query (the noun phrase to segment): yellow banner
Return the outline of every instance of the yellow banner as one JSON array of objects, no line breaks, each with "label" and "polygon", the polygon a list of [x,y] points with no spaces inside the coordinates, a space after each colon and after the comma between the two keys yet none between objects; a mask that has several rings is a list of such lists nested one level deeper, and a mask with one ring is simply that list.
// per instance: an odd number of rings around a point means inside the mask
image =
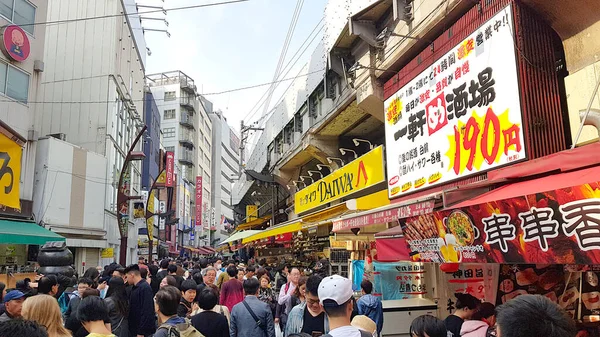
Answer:
[{"label": "yellow banner", "polygon": [[255,205],[247,205],[246,208],[246,222],[249,222],[257,219],[258,217],[257,206]]},{"label": "yellow banner", "polygon": [[[147,212],[154,213],[155,211],[155,203],[156,189],[153,189],[150,193],[147,202]],[[149,240],[153,240],[154,220],[154,216],[152,216],[146,219],[147,232],[147,235]]]},{"label": "yellow banner", "polygon": [[339,241],[334,238],[335,237],[330,237],[330,247],[333,248],[341,248],[346,249],[348,241]]},{"label": "yellow banner", "polygon": [[295,193],[295,214],[303,213],[322,205],[353,194],[364,189],[385,181],[384,163],[383,156],[383,148],[380,146],[358,158],[320,180]]},{"label": "yellow banner", "polygon": [[114,256],[114,249],[112,248],[105,248],[101,250],[101,258],[113,258]]},{"label": "yellow banner", "polygon": [[13,141],[3,134],[0,133],[0,205],[6,206],[20,210],[20,184],[22,147]]}]

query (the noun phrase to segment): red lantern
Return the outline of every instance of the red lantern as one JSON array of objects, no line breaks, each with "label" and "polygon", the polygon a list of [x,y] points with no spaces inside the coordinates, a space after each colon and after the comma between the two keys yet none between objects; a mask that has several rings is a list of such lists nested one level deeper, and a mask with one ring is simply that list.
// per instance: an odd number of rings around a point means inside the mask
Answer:
[{"label": "red lantern", "polygon": [[446,273],[454,273],[458,271],[459,269],[459,264],[457,263],[443,263],[441,264],[440,265],[440,270]]}]

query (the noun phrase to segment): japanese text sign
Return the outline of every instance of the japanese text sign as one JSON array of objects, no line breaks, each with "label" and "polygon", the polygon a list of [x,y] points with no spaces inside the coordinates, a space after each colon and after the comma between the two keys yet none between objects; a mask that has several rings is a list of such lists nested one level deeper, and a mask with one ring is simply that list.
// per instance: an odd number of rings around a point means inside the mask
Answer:
[{"label": "japanese text sign", "polygon": [[20,201],[20,186],[21,164],[22,149],[21,146],[0,132],[0,206],[4,206],[21,210]]},{"label": "japanese text sign", "polygon": [[246,208],[246,222],[250,222],[256,220],[258,217],[258,210],[256,205],[247,205]]},{"label": "japanese text sign", "polygon": [[196,226],[201,226],[202,224],[202,207],[203,197],[202,176],[197,176],[196,178],[195,195],[195,222]]},{"label": "japanese text sign", "polygon": [[420,298],[427,293],[427,288],[425,278],[426,273],[424,264],[418,263],[399,263],[395,262],[391,263],[373,261],[374,291],[374,296],[381,296],[381,300],[396,300],[412,298]]},{"label": "japanese text sign", "polygon": [[379,146],[367,153],[321,179],[299,191],[295,195],[295,214],[303,213],[322,205],[353,194],[364,189],[377,184],[385,180],[385,174],[383,164],[383,147]]},{"label": "japanese text sign", "polygon": [[471,262],[528,263],[544,264],[548,263],[571,264],[600,264],[600,181],[577,186],[475,205],[453,210],[446,210],[409,218],[402,225],[403,233],[414,260],[421,261],[470,263]]},{"label": "japanese text sign", "polygon": [[485,171],[526,158],[523,142],[522,122],[513,36],[512,14],[510,5],[490,20],[397,92],[386,100],[384,105],[387,155],[388,189],[390,198]]},{"label": "japanese text sign", "polygon": [[360,228],[369,225],[386,223],[395,221],[402,218],[429,213],[433,211],[435,204],[433,200],[409,204],[390,209],[374,212],[344,219],[338,219],[333,221],[333,232],[354,228]]},{"label": "japanese text sign", "polygon": [[172,152],[166,152],[166,179],[165,186],[169,187],[173,187],[174,183],[174,153]]}]

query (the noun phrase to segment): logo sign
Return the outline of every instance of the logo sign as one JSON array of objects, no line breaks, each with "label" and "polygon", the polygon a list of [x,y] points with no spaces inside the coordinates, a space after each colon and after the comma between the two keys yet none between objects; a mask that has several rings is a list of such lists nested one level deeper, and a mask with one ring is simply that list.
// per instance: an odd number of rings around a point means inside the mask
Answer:
[{"label": "logo sign", "polygon": [[344,197],[351,195],[364,189],[385,181],[385,176],[383,164],[383,147],[379,146],[362,156],[358,158],[339,169],[299,191],[295,195],[295,213],[299,214]]},{"label": "logo sign", "polygon": [[172,152],[167,152],[166,155],[166,177],[165,186],[169,187],[173,187],[174,183],[174,153]]},{"label": "logo sign", "polygon": [[5,27],[2,33],[2,42],[1,46],[4,53],[10,58],[15,61],[21,62],[25,61],[28,57],[30,53],[30,43],[27,35],[22,28],[16,25],[10,25]]},{"label": "logo sign", "polygon": [[509,6],[494,17],[384,102],[387,155],[388,189],[391,198],[482,172],[526,158],[523,142],[523,130],[513,36],[511,7]]},{"label": "logo sign", "polygon": [[13,141],[0,132],[0,206],[4,206],[20,210],[21,206],[19,198],[20,190],[21,158],[22,154],[22,149],[20,145]]},{"label": "logo sign", "polygon": [[257,205],[247,205],[246,208],[246,222],[249,222],[257,219],[258,217]]},{"label": "logo sign", "polygon": [[203,193],[202,180],[202,176],[197,176],[196,178],[195,205],[195,222],[196,226],[201,226],[202,222],[202,207]]},{"label": "logo sign", "polygon": [[101,258],[113,258],[114,256],[114,248],[105,248],[101,250]]}]

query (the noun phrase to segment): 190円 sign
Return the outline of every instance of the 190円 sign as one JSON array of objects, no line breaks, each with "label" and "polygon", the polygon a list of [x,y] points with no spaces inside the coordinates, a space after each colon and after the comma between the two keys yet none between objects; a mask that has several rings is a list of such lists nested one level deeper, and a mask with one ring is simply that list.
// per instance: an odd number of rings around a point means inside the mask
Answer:
[{"label": "190\u5186 sign", "polygon": [[393,197],[488,170],[512,162],[526,158],[523,136],[522,123],[512,23],[512,8],[508,6],[393,95],[386,100],[384,104],[389,197]]}]

